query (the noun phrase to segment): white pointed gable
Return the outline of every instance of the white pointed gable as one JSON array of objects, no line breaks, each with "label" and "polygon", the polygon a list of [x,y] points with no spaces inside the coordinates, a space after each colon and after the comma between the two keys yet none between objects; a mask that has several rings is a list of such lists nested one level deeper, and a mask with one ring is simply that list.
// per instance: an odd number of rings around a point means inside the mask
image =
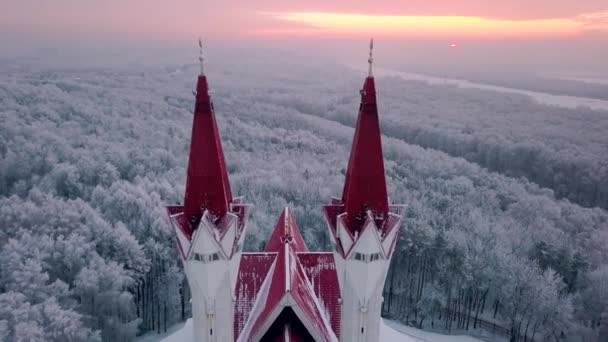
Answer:
[{"label": "white pointed gable", "polygon": [[395,223],[393,227],[387,232],[386,236],[384,236],[382,243],[383,249],[386,256],[392,255],[392,248],[397,237],[397,236],[400,226],[401,217],[392,213],[389,213],[389,216],[393,216],[397,219],[399,220],[399,221]]},{"label": "white pointed gable", "polygon": [[229,260],[232,256],[236,237],[238,220],[237,216],[231,213],[227,214],[229,222],[227,225],[226,231],[221,239],[221,245],[224,252]]},{"label": "white pointed gable", "polygon": [[347,257],[347,262],[346,273],[361,304],[367,303],[383,279],[384,270],[386,262],[378,230],[371,216],[368,215],[359,237],[355,242],[350,253]]},{"label": "white pointed gable", "polygon": [[200,224],[198,229],[194,233],[192,240],[192,253],[206,254],[211,253],[217,253],[221,251],[221,249],[217,242],[215,238],[215,234],[213,234],[211,229],[212,223],[206,222],[206,216],[203,216]]},{"label": "white pointed gable", "polygon": [[213,233],[214,225],[207,214],[207,212],[205,212],[197,229],[193,236],[191,251],[189,254],[187,271],[189,280],[203,292],[205,296],[212,298],[215,297],[219,287],[226,282],[228,270],[226,257],[216,239],[216,234]]},{"label": "white pointed gable", "polygon": [[350,234],[346,228],[344,224],[344,219],[346,214],[342,214],[338,216],[337,221],[337,229],[339,240],[340,242],[345,255],[347,255],[351,249],[351,248],[353,244],[353,240]]},{"label": "white pointed gable", "polygon": [[178,222],[174,222],[174,218],[172,216],[171,218],[173,227],[177,237],[177,242],[179,246],[181,253],[180,252],[180,257],[182,257],[182,261],[186,260],[188,257],[191,246],[191,243],[187,236],[184,233],[180,227],[180,226]]},{"label": "white pointed gable", "polygon": [[349,257],[352,257],[353,253],[356,252],[366,254],[379,253],[383,252],[381,243],[379,237],[379,232],[373,220],[368,217],[357,240],[355,241],[354,246],[349,254]]}]

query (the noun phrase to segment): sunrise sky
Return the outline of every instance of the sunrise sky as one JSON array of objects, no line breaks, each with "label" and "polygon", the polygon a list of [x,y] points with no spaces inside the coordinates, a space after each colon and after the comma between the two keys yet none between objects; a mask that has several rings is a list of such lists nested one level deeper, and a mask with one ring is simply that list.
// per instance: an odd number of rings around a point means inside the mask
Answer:
[{"label": "sunrise sky", "polygon": [[275,0],[245,1],[178,0],[174,1],[150,0],[54,0],[50,1],[30,0],[3,0],[0,5],[0,29],[5,30],[30,32],[38,30],[65,35],[92,34],[101,35],[126,34],[143,37],[184,38],[204,32],[209,36],[304,35],[318,37],[354,36],[362,33],[394,37],[438,37],[445,35],[456,37],[493,38],[498,35],[502,37],[533,37],[572,36],[595,32],[608,32],[608,3],[604,0],[458,0],[454,1],[436,0],[411,0],[405,1],[387,0],[365,1],[324,0],[294,1]]},{"label": "sunrise sky", "polygon": [[[0,42],[9,48],[18,45],[37,44],[41,41],[62,44],[71,40],[112,40],[124,42],[190,42],[200,35],[211,40],[235,41],[240,40],[278,41],[300,39],[306,41],[348,41],[364,39],[373,36],[380,40],[403,42],[435,42],[444,46],[453,42],[466,42],[477,47],[476,53],[484,51],[482,45],[498,47],[509,45],[514,49],[538,45],[575,51],[591,62],[608,54],[608,2],[604,0],[379,0],[372,1],[320,0],[295,1],[275,0],[246,1],[228,0],[170,0],[1,0],[0,5]],[[600,53],[596,58],[588,57]]]}]

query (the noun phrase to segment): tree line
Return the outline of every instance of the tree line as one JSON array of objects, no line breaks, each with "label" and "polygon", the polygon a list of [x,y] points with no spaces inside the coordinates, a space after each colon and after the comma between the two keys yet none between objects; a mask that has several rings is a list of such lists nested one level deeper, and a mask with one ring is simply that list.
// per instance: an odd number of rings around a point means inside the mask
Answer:
[{"label": "tree line", "polygon": [[[160,68],[59,70],[37,69],[20,70],[0,84],[0,234],[0,337],[10,340],[127,341],[147,331],[161,331],[190,315],[187,289],[163,206],[182,200],[193,102],[190,92],[197,69],[191,65]],[[608,256],[606,252],[608,214],[599,208],[587,208],[556,198],[553,193],[525,180],[493,173],[473,163],[385,136],[383,142],[391,201],[408,205],[403,229],[384,295],[394,317],[426,327],[447,323],[447,330],[475,326],[474,318],[493,319],[524,336],[550,338],[555,335],[599,337],[608,301],[606,287]],[[273,74],[265,73],[268,64],[244,65],[220,66],[209,74],[233,191],[255,204],[245,248],[254,251],[263,246],[282,208],[289,204],[310,248],[323,249],[330,247],[321,206],[340,193],[353,132],[350,121],[347,126],[315,110],[345,107],[353,121],[357,107],[345,87],[360,87],[360,76],[328,66],[314,83],[304,81],[311,69],[273,66]]]}]

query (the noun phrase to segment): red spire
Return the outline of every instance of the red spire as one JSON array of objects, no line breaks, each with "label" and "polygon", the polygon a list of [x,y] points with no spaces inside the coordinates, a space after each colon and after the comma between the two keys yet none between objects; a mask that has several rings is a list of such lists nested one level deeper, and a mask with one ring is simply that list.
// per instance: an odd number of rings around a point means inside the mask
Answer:
[{"label": "red spire", "polygon": [[228,210],[232,197],[219,132],[217,127],[213,105],[209,96],[206,76],[201,73],[198,78],[192,133],[184,203],[184,215],[192,222],[197,222],[202,216],[202,208],[209,210],[213,214],[221,218]]},{"label": "red spire", "polygon": [[283,211],[265,248],[265,252],[277,252],[282,248],[285,241],[289,241],[295,252],[308,252],[308,249],[292,215],[288,207],[286,207]]},{"label": "red spire", "polygon": [[369,75],[366,79],[361,94],[361,101],[349,163],[342,198],[347,216],[348,228],[352,231],[359,230],[364,220],[366,211],[371,210],[378,223],[387,216],[389,210],[382,150],[380,128],[376,100],[375,84],[373,76]]}]

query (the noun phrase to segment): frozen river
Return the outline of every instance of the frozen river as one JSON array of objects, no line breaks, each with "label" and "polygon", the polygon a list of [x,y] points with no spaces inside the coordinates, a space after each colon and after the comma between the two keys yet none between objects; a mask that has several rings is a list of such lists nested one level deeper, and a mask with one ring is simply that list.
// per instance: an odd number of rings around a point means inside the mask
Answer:
[{"label": "frozen river", "polygon": [[596,110],[603,110],[608,111],[608,101],[604,100],[564,95],[556,95],[545,93],[505,87],[473,82],[461,79],[455,79],[438,77],[399,71],[383,68],[375,68],[374,74],[378,76],[393,76],[400,77],[407,80],[414,80],[423,81],[432,84],[448,84],[455,85],[462,88],[471,88],[489,90],[499,92],[520,94],[529,96],[539,103],[547,105],[569,108],[586,107]]}]

